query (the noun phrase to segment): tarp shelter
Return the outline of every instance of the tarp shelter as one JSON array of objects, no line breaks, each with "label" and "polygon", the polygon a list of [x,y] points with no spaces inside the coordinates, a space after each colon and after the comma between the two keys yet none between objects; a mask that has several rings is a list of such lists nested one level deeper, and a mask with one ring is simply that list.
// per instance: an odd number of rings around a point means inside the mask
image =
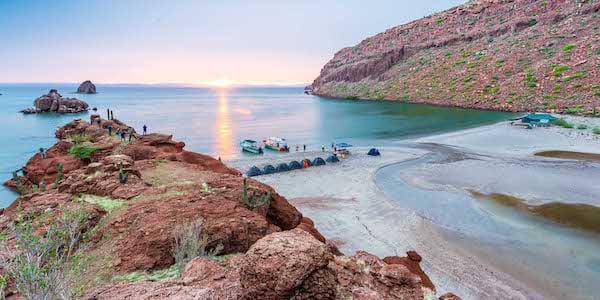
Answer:
[{"label": "tarp shelter", "polygon": [[286,163],[281,163],[275,168],[276,172],[285,172],[290,170],[290,169]]},{"label": "tarp shelter", "polygon": [[256,166],[252,166],[248,171],[246,174],[249,177],[257,176],[262,175],[262,171]]},{"label": "tarp shelter", "polygon": [[541,113],[537,114],[530,114],[526,116],[521,118],[522,122],[527,123],[537,122],[542,123],[546,123],[551,122],[555,120],[557,120],[557,118],[549,114]]},{"label": "tarp shelter", "polygon": [[263,169],[263,174],[271,174],[276,173],[275,167],[273,167],[273,166],[269,164],[270,165],[266,165]]},{"label": "tarp shelter", "polygon": [[367,154],[371,156],[379,156],[381,155],[378,149],[374,148],[371,148]]},{"label": "tarp shelter", "polygon": [[352,145],[344,142],[340,143],[338,143],[335,145],[339,148],[345,148],[352,147]]},{"label": "tarp shelter", "polygon": [[331,155],[326,159],[326,162],[333,163],[339,162],[339,158],[337,156]]},{"label": "tarp shelter", "polygon": [[326,164],[326,163],[322,158],[318,157],[314,159],[312,163],[313,166],[321,166]]},{"label": "tarp shelter", "polygon": [[291,161],[289,164],[289,169],[291,170],[302,169],[302,165],[297,161]]}]

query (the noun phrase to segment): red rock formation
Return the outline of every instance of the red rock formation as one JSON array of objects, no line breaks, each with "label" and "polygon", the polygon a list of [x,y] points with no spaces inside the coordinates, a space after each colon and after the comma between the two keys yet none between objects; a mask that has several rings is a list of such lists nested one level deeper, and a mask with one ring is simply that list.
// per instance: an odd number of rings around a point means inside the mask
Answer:
[{"label": "red rock formation", "polygon": [[[117,298],[140,299],[275,299],[289,297],[296,299],[338,299],[352,296],[357,299],[421,299],[433,293],[434,286],[418,265],[421,259],[415,252],[409,252],[407,257],[392,257],[382,260],[363,251],[351,257],[345,256],[322,236],[309,218],[304,218],[300,212],[269,186],[252,179],[247,180],[248,188],[259,193],[271,192],[271,202],[259,208],[247,208],[242,198],[243,176],[212,157],[185,151],[183,143],[173,141],[170,135],[151,134],[140,136],[128,143],[122,143],[103,129],[108,125],[123,128],[128,126],[116,120],[91,124],[77,119],[56,131],[60,140],[49,151],[46,160],[38,154],[27,163],[23,179],[28,184],[48,181],[47,190],[22,196],[0,213],[0,233],[8,235],[8,246],[16,244],[9,230],[9,223],[17,217],[19,205],[25,214],[59,213],[61,208],[73,205],[73,199],[82,194],[90,214],[89,227],[97,226],[90,238],[89,255],[102,262],[91,271],[109,273],[108,277],[134,271],[149,271],[167,268],[173,264],[174,228],[199,219],[203,220],[202,234],[208,236],[208,249],[220,248],[220,254],[238,255],[220,264],[203,258],[193,259],[185,269],[181,279],[164,282],[147,282],[124,284],[112,284],[99,288],[97,278],[88,279],[95,288],[86,295],[85,299],[112,299]],[[91,136],[86,144],[100,149],[87,161],[80,161],[68,155],[72,136],[86,133]],[[59,162],[64,165],[64,177],[55,189],[49,187],[56,175],[55,167]],[[88,197],[103,201],[116,207],[108,213]],[[118,178],[121,170],[129,175],[125,183]],[[1,253],[8,257],[15,253]]]},{"label": "red rock formation", "polygon": [[600,38],[597,17],[600,7],[598,1],[579,1],[557,0],[550,1],[516,0],[512,1],[478,0],[393,28],[364,40],[356,46],[341,49],[325,66],[309,88],[314,94],[341,98],[380,99],[418,103],[512,111],[549,111],[562,112],[569,108],[578,113],[592,113],[600,109],[600,87],[596,81],[600,74]]}]

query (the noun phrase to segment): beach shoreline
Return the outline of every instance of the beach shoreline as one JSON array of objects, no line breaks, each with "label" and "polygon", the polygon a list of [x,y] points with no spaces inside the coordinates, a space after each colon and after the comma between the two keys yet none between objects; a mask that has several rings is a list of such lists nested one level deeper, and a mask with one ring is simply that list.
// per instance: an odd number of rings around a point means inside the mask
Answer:
[{"label": "beach shoreline", "polygon": [[[375,182],[375,174],[383,167],[421,157],[429,152],[409,144],[440,144],[478,152],[493,156],[498,154],[518,158],[531,158],[536,151],[551,150],[563,150],[600,153],[599,138],[591,134],[583,136],[575,129],[553,128],[539,128],[528,130],[513,126],[508,121],[494,124],[409,140],[397,141],[381,149],[382,157],[371,157],[366,155],[368,148],[364,147],[352,149],[353,155],[339,163],[282,173],[254,177],[258,180],[272,186],[292,203],[305,215],[316,221],[318,228],[327,238],[336,241],[343,252],[352,253],[358,249],[364,249],[381,256],[401,254],[409,250],[416,250],[424,257],[423,267],[436,284],[438,295],[448,291],[454,291],[465,299],[494,298],[534,299],[558,297],[554,291],[548,291],[524,277],[518,278],[503,271],[507,269],[501,262],[495,263],[483,253],[475,253],[463,244],[452,241],[452,236],[432,222],[384,195]],[[252,165],[262,166],[267,163],[274,164],[307,158],[313,159],[318,156],[326,158],[327,154],[320,151],[312,151],[305,153],[287,153],[278,157],[248,158],[226,161],[228,165],[244,172]],[[599,122],[585,118],[577,121]]]}]

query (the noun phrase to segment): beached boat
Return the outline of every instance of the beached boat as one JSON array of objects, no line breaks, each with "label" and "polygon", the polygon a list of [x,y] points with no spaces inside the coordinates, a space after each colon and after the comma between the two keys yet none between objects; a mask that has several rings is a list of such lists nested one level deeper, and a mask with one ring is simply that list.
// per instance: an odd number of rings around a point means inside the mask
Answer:
[{"label": "beached boat", "polygon": [[262,146],[261,148],[256,141],[247,139],[241,142],[240,143],[240,147],[241,145],[243,151],[245,151],[257,154],[262,154],[263,152]]},{"label": "beached boat", "polygon": [[263,140],[265,147],[266,148],[282,152],[289,151],[289,146],[288,148],[287,142],[284,138],[274,137],[270,137],[268,138]]}]

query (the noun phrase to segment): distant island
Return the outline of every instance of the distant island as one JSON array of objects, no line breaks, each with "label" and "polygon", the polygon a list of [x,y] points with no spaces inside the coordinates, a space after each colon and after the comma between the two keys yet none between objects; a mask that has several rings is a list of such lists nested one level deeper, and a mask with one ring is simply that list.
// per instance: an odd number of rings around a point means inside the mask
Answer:
[{"label": "distant island", "polygon": [[595,116],[600,106],[600,86],[597,79],[600,75],[600,33],[597,18],[600,1],[522,1],[470,1],[465,4],[385,31],[362,41],[357,45],[340,50],[323,68],[320,74],[307,89],[315,95],[352,99],[386,100],[507,111],[541,111]]},{"label": "distant island", "polygon": [[96,87],[90,80],[87,80],[80,84],[80,85],[78,88],[76,93],[81,94],[97,94]]},{"label": "distant island", "polygon": [[48,94],[43,95],[34,100],[34,107],[25,109],[20,111],[25,114],[45,113],[49,112],[60,113],[77,113],[87,111],[89,107],[87,103],[79,99],[75,98],[68,98],[64,97],[55,89],[51,89]]}]

